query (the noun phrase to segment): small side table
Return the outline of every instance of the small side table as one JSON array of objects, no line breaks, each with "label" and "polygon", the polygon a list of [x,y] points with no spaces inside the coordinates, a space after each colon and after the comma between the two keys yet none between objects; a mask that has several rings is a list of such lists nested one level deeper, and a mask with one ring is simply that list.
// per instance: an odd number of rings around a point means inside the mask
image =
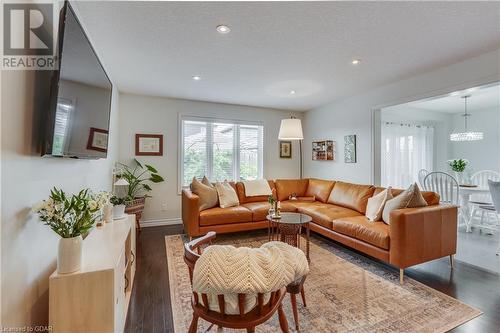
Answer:
[{"label": "small side table", "polygon": [[[310,247],[310,223],[313,219],[311,217],[305,214],[297,213],[282,213],[280,218],[274,218],[269,215],[266,217],[268,221],[268,237],[269,241],[281,241],[298,248],[301,249],[301,240],[302,228],[306,228],[306,249],[304,252],[309,263],[310,261],[309,251]],[[287,291],[290,295],[293,315],[296,329],[299,330],[299,325],[297,305],[297,296],[300,292],[304,307],[307,307],[305,297],[304,284],[306,277],[305,275],[301,280],[290,284],[287,287]]]},{"label": "small side table", "polygon": [[269,215],[265,218],[268,220],[268,237],[269,241],[281,241],[298,248],[301,248],[301,238],[302,228],[306,228],[306,248],[304,252],[309,263],[310,261],[310,256],[309,252],[310,244],[310,223],[313,219],[311,217],[305,214],[299,213],[286,212],[281,214],[280,218],[275,218]]}]

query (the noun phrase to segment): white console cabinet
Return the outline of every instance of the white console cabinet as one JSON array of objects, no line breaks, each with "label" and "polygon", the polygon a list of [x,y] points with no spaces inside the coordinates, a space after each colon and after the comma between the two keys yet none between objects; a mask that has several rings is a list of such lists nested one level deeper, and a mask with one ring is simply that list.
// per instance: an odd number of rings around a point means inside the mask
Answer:
[{"label": "white console cabinet", "polygon": [[68,274],[59,274],[55,272],[50,276],[49,289],[49,320],[53,333],[91,333],[123,332],[134,278],[136,253],[135,238],[135,215],[129,215],[122,220],[117,220],[98,228],[94,228],[83,242],[82,270]]}]

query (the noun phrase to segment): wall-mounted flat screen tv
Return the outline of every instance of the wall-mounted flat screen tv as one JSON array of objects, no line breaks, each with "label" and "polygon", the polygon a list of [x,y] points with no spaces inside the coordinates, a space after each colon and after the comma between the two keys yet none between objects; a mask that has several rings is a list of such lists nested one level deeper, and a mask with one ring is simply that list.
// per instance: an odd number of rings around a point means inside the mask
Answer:
[{"label": "wall-mounted flat screen tv", "polygon": [[45,119],[47,120],[43,138],[42,155],[64,157],[94,159],[107,157],[112,91],[112,84],[73,9],[67,1],[61,10],[58,34],[58,47],[59,69],[55,71],[52,79],[50,93],[50,106]]}]

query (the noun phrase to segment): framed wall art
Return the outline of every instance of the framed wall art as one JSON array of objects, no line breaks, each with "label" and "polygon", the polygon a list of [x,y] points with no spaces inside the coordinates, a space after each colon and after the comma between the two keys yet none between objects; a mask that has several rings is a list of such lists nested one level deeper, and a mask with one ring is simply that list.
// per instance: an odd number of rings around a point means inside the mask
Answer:
[{"label": "framed wall art", "polygon": [[163,135],[159,134],[136,134],[135,139],[135,156],[163,156]]},{"label": "framed wall art", "polygon": [[345,163],[355,163],[357,162],[356,145],[356,135],[348,135],[344,137],[344,157]]},{"label": "framed wall art", "polygon": [[91,127],[89,133],[89,135],[87,145],[87,149],[90,150],[98,151],[103,152],[107,152],[108,138],[109,135],[107,130]]},{"label": "framed wall art", "polygon": [[323,141],[313,141],[312,144],[312,160],[327,161],[333,161],[334,159],[334,142],[330,140],[325,140]]},{"label": "framed wall art", "polygon": [[291,158],[292,156],[292,142],[290,141],[280,141],[279,144],[280,158]]}]

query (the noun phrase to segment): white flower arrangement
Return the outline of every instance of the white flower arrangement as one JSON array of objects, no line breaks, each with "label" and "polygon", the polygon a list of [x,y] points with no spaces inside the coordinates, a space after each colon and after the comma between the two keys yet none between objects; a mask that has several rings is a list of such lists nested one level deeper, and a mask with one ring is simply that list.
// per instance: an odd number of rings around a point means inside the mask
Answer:
[{"label": "white flower arrangement", "polygon": [[63,238],[72,238],[86,233],[91,229],[99,215],[102,208],[109,202],[110,196],[109,192],[100,192],[95,194],[86,189],[80,191],[77,195],[67,196],[64,191],[55,188],[51,190],[51,194],[49,198],[39,203],[32,208],[33,212],[38,214],[42,222]]}]

